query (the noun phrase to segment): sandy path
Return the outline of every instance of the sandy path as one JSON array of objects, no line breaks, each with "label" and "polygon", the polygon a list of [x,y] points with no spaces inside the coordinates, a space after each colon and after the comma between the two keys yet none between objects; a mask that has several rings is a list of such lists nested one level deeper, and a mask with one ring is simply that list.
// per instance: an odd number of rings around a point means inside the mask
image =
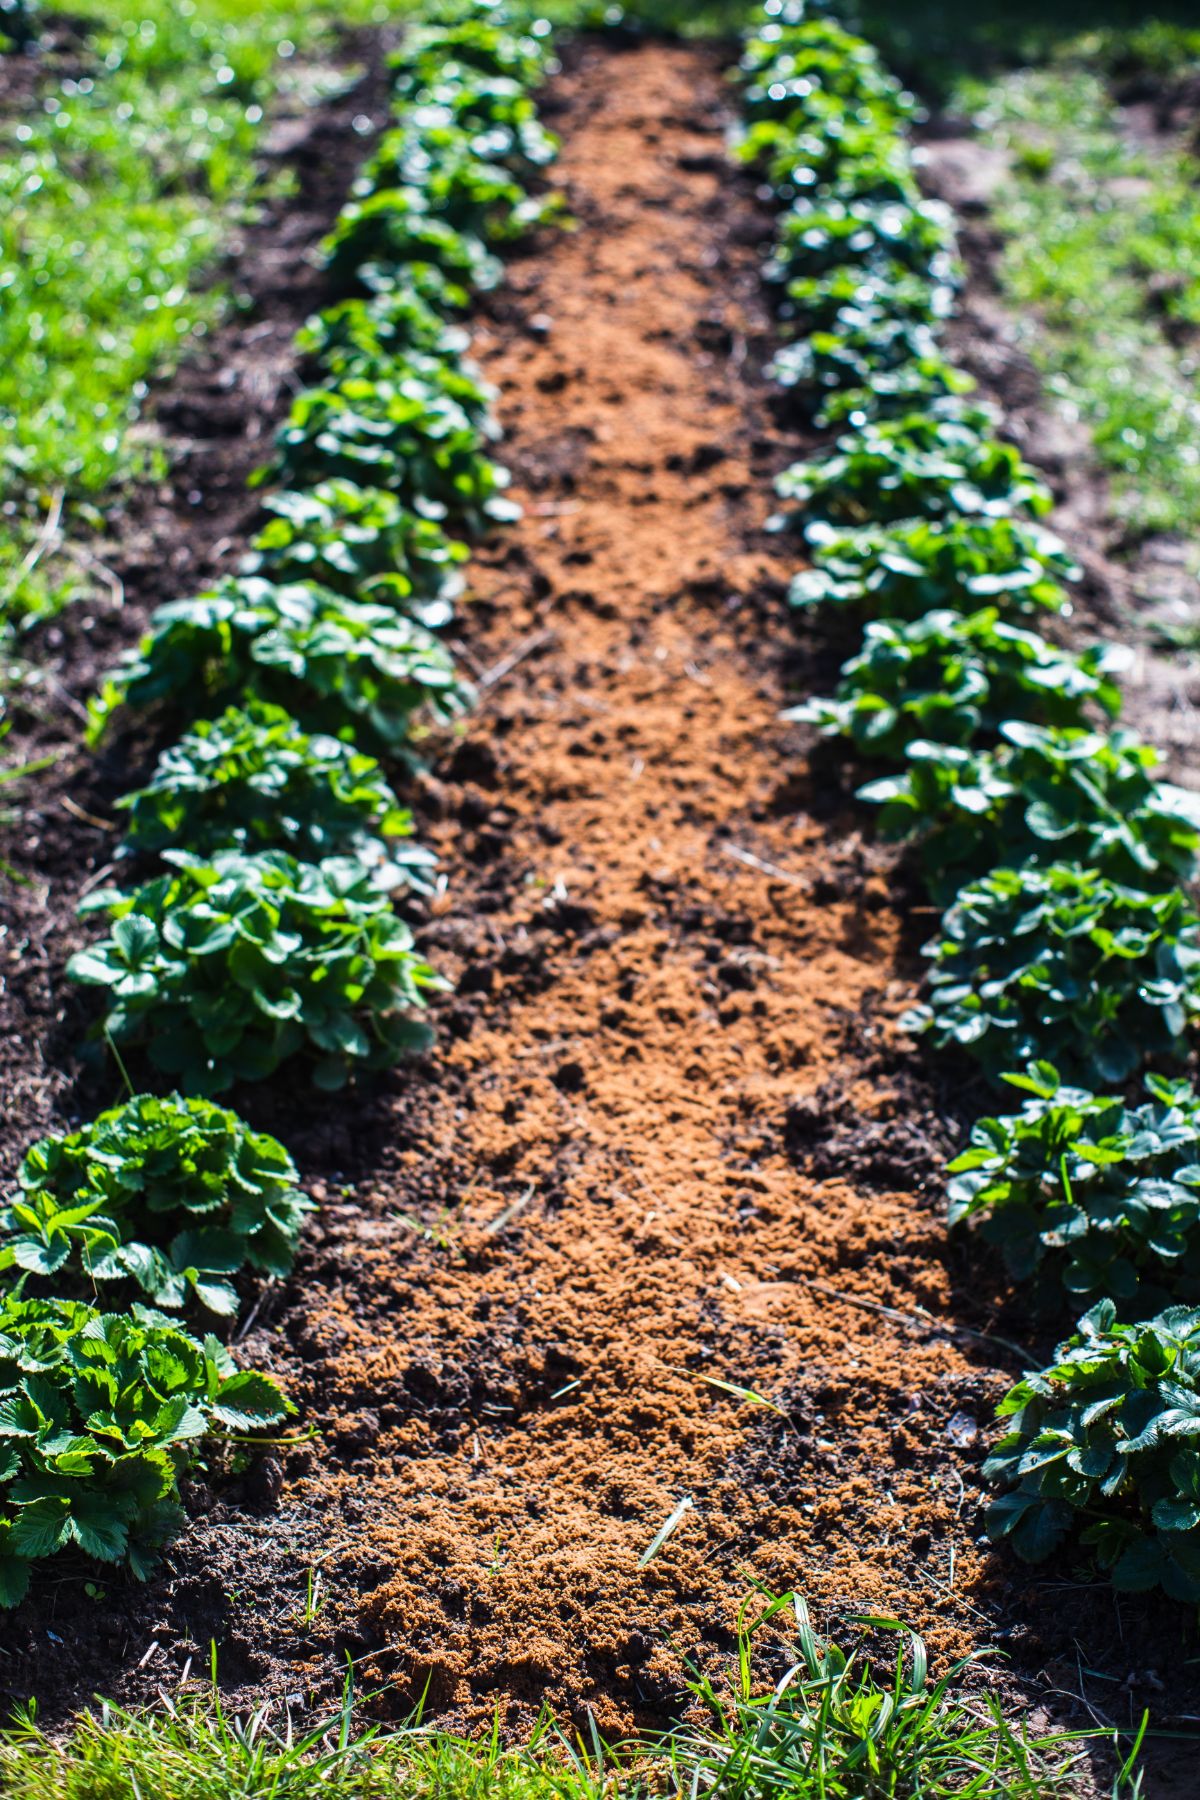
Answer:
[{"label": "sandy path", "polygon": [[[960,1646],[964,1616],[938,1597],[959,1495],[946,1421],[981,1411],[979,1373],[955,1347],[829,1297],[820,1282],[888,1304],[948,1306],[933,1203],[799,1171],[785,1123],[822,1118],[833,1090],[847,1143],[892,1136],[900,1102],[867,1071],[872,1049],[906,991],[893,970],[899,923],[854,840],[807,817],[789,791],[780,664],[790,623],[771,605],[781,566],[756,544],[769,503],[770,417],[746,345],[762,332],[748,207],[721,162],[724,90],[712,52],[654,46],[619,57],[593,49],[559,85],[566,143],[560,169],[581,227],[521,266],[477,350],[497,386],[525,519],[478,573],[488,630],[470,634],[480,667],[547,635],[489,696],[431,800],[445,815],[435,834],[452,870],[448,904],[427,939],[460,984],[430,1083],[396,1101],[382,1176],[366,1205],[330,1215],[331,1268],[345,1273],[314,1328],[316,1404],[334,1421],[340,1457],[319,1459],[298,1501],[350,1509],[329,1592],[363,1589],[381,1677],[441,1705],[591,1706],[607,1730],[675,1703],[681,1650],[723,1647],[748,1574],[850,1606],[903,1607],[945,1646]],[[781,1401],[789,1417],[739,1404],[702,1377],[756,1387]],[[684,1495],[695,1508],[646,1570],[637,1559]],[[960,1528],[958,1588],[970,1583],[976,1552]],[[414,1242],[415,1217],[441,1242]]]}]

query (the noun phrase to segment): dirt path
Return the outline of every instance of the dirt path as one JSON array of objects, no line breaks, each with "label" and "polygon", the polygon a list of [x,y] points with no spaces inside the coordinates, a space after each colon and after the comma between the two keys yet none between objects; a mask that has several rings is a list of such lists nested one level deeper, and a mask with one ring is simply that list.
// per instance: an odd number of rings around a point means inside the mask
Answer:
[{"label": "dirt path", "polygon": [[[343,1513],[345,1547],[327,1568],[332,1608],[364,1589],[366,1625],[390,1648],[377,1670],[409,1700],[427,1684],[434,1705],[590,1706],[609,1731],[676,1701],[680,1660],[662,1645],[723,1647],[750,1574],[834,1604],[907,1608],[945,1648],[962,1646],[961,1619],[936,1598],[960,1490],[945,1430],[952,1416],[983,1413],[971,1359],[828,1296],[822,1281],[889,1305],[947,1308],[937,1217],[909,1195],[799,1174],[784,1127],[825,1135],[831,1081],[846,1142],[903,1136],[894,1092],[870,1081],[863,1061],[908,988],[894,974],[899,921],[845,821],[831,831],[798,810],[780,712],[788,623],[763,601],[778,591],[780,564],[759,546],[775,446],[753,350],[762,334],[753,243],[763,231],[722,161],[725,96],[712,53],[654,46],[619,58],[594,49],[560,86],[566,135],[561,171],[581,227],[516,273],[503,314],[477,340],[485,371],[497,385],[526,517],[479,583],[490,630],[471,639],[481,667],[536,639],[538,648],[490,694],[432,799],[446,810],[435,837],[450,867],[449,906],[425,936],[459,985],[430,1082],[396,1102],[388,1168],[366,1200],[327,1213],[329,1294],[312,1319],[313,1403],[333,1425],[340,1458],[317,1454],[295,1503]],[[683,1495],[696,1509],[645,1571],[637,1560]],[[789,1414],[755,1411],[706,1384],[707,1376],[764,1390]],[[970,1541],[959,1545],[959,1583],[975,1569]],[[442,1241],[414,1243],[414,1218]]]}]

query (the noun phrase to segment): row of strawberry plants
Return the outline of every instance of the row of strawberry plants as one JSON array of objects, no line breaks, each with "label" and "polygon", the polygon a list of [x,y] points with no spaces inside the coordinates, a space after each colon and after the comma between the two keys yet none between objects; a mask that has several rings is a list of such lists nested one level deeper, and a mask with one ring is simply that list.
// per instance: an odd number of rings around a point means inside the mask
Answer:
[{"label": "row of strawberry plants", "polygon": [[1116,726],[1124,653],[1110,645],[1072,652],[1037,628],[1067,614],[1078,567],[1042,522],[1052,498],[941,347],[959,279],[950,215],[921,194],[906,131],[918,110],[872,49],[810,0],[767,0],[741,58],[745,119],[737,153],[766,176],[781,207],[768,275],[788,337],[773,370],[798,417],[830,435],[824,449],[782,476],[776,530],[802,533],[812,565],[791,584],[796,608],[844,612],[865,622],[864,647],[844,664],[836,694],[804,703],[793,714],[883,767],[860,792],[886,835],[909,843],[932,898],[947,909],[929,946],[928,995],[904,1023],[937,1047],[959,1049],[993,1082],[1028,1095],[1020,1111],[980,1120],[950,1171],[951,1221],[973,1220],[1017,1273],[1094,1303],[1047,1368],[1025,1377],[1000,1406],[1005,1429],[984,1469],[999,1491],[988,1512],[989,1531],[1039,1561],[1076,1531],[1117,1585],[1200,1600],[1200,1163],[1200,1099],[1187,1081],[1146,1073],[1144,1102],[1129,1103],[1121,1087],[1153,1060],[1179,1063],[1200,1005],[1200,919],[1186,890],[1200,863],[1200,804],[1161,778],[1159,753]]},{"label": "row of strawberry plants", "polygon": [[[472,696],[436,633],[451,620],[471,536],[513,515],[504,472],[490,457],[492,395],[468,360],[461,314],[501,277],[496,250],[555,212],[537,187],[556,148],[530,97],[548,70],[547,28],[510,29],[496,6],[478,3],[453,25],[412,29],[390,64],[394,117],[323,250],[337,302],[308,324],[299,344],[318,380],[297,396],[278,437],[265,523],[240,573],[161,609],[93,703],[88,736],[96,743],[126,708],[185,726],[143,787],[118,802],[129,824],[119,851],[135,879],[89,896],[80,912],[107,917],[107,933],[71,959],[68,975],[103,995],[96,1036],[139,1052],[181,1091],[136,1095],[78,1130],[33,1145],[0,1220],[0,1606],[21,1600],[36,1560],[71,1546],[144,1576],[183,1520],[177,1483],[207,1437],[278,1425],[292,1409],[273,1380],[236,1366],[215,1334],[198,1339],[181,1322],[185,1309],[229,1322],[239,1313],[238,1276],[286,1274],[310,1205],[289,1152],[210,1097],[296,1061],[325,1090],[430,1041],[419,1010],[440,979],[419,954],[393,897],[430,888],[433,867],[380,759],[411,769],[430,725],[456,718]],[[119,1313],[95,1303],[99,1295],[142,1298]]]}]

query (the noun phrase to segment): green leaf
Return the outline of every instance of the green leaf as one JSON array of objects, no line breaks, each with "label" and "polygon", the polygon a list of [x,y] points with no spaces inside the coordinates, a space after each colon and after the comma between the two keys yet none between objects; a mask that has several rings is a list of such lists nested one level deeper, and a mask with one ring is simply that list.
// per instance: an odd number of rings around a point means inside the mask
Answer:
[{"label": "green leaf", "polygon": [[347,1085],[348,1073],[344,1060],[334,1057],[326,1057],[318,1060],[312,1067],[312,1080],[315,1086],[323,1090],[333,1092],[339,1091]]},{"label": "green leaf", "polygon": [[209,1311],[221,1317],[236,1318],[239,1307],[239,1297],[232,1285],[226,1282],[197,1278],[192,1281],[192,1289],[198,1301]]},{"label": "green leaf", "polygon": [[71,1504],[70,1532],[84,1553],[100,1561],[118,1563],[125,1557],[128,1541],[128,1524],[102,1496],[88,1497],[81,1496]]},{"label": "green leaf", "polygon": [[244,1370],[221,1382],[212,1409],[212,1416],[219,1422],[235,1430],[246,1430],[278,1424],[285,1417],[289,1407],[280,1388],[267,1376]]},{"label": "green leaf", "polygon": [[13,1519],[8,1546],[18,1555],[33,1560],[55,1553],[70,1537],[69,1510],[66,1500],[44,1498],[18,1508]]},{"label": "green leaf", "polygon": [[104,986],[111,985],[121,972],[119,966],[107,958],[102,949],[95,951],[82,951],[74,953],[66,963],[66,973],[70,979],[89,985]]},{"label": "green leaf", "polygon": [[1161,1545],[1155,1538],[1143,1537],[1131,1543],[1114,1564],[1111,1573],[1113,1584],[1120,1590],[1130,1592],[1146,1592],[1160,1585],[1166,1569],[1166,1559]]},{"label": "green leaf", "polygon": [[113,943],[125,961],[132,966],[140,965],[157,947],[159,933],[151,919],[135,914],[117,919],[112,928]]},{"label": "green leaf", "polygon": [[16,1265],[32,1274],[49,1275],[59,1269],[70,1259],[72,1246],[69,1241],[61,1238],[53,1244],[45,1244],[21,1237],[12,1244]]},{"label": "green leaf", "polygon": [[1200,1504],[1190,1500],[1171,1500],[1163,1499],[1155,1503],[1151,1514],[1154,1525],[1161,1531],[1184,1532],[1194,1530],[1200,1523]]},{"label": "green leaf", "polygon": [[0,1609],[11,1610],[20,1604],[26,1596],[30,1583],[32,1564],[25,1558],[0,1550]]}]

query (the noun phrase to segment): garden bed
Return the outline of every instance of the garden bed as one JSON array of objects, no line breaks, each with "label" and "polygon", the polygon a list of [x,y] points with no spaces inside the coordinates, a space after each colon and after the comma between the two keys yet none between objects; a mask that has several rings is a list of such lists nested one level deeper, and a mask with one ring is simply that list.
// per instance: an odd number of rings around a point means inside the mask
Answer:
[{"label": "garden bed", "polygon": [[[80,1572],[58,1565],[8,1626],[0,1686],[54,1715],[99,1691],[125,1701],[172,1689],[216,1654],[230,1693],[328,1698],[351,1656],[378,1709],[395,1715],[421,1700],[451,1722],[526,1728],[545,1701],[577,1726],[616,1734],[678,1715],[687,1658],[710,1667],[731,1651],[738,1604],[752,1581],[806,1592],[820,1621],[869,1609],[906,1618],[942,1660],[998,1643],[1017,1699],[1085,1723],[1075,1646],[1101,1676],[1107,1715],[1173,1709],[1174,1609],[1018,1566],[982,1539],[980,1470],[995,1400],[1053,1342],[990,1265],[945,1237],[942,1165],[989,1102],[976,1075],[920,1059],[897,1031],[933,920],[892,853],[872,844],[837,759],[778,716],[789,702],[827,689],[845,646],[797,631],[783,599],[795,548],[765,532],[773,477],[801,448],[774,414],[760,251],[772,228],[752,184],[725,161],[728,52],[715,46],[573,46],[545,101],[576,228],[534,242],[476,320],[474,354],[493,383],[523,518],[477,552],[457,643],[482,692],[464,732],[432,740],[414,804],[450,881],[421,922],[420,944],[458,987],[436,1005],[436,1052],[346,1096],[310,1096],[283,1079],[233,1095],[238,1111],[286,1141],[321,1208],[292,1281],[264,1293],[242,1347],[287,1383],[315,1440],[190,1488],[194,1525],[145,1590],[114,1576],[101,1601],[81,1603]],[[336,209],[363,144],[344,124],[366,104],[355,96],[319,151],[308,222],[273,220],[244,252],[257,307],[159,397],[158,418],[191,440],[167,493],[134,514],[111,556],[127,605],[46,629],[60,694],[22,740],[22,755],[62,751],[2,853],[34,885],[17,891],[6,944],[6,1174],[32,1137],[118,1097],[76,1053],[90,1010],[62,982],[65,957],[87,939],[73,908],[111,854],[110,807],[150,749],[126,738],[92,765],[78,750],[77,706],[153,604],[236,562],[255,512],[242,487],[284,406],[292,333],[319,296],[302,255]],[[685,1499],[692,1504],[655,1555],[645,1553]]]}]

